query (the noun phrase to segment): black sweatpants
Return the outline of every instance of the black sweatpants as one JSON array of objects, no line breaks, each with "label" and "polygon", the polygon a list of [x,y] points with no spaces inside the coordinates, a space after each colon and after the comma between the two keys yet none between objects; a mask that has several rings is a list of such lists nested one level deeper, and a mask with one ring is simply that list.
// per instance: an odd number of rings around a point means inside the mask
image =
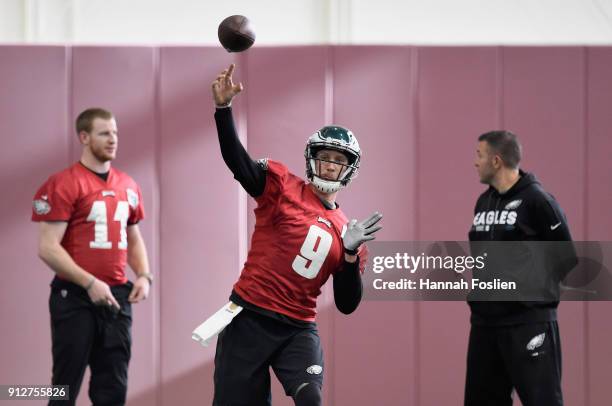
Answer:
[{"label": "black sweatpants", "polygon": [[52,385],[69,385],[69,401],[50,401],[48,405],[74,405],[76,401],[87,365],[89,365],[91,373],[89,396],[94,406],[117,406],[125,404],[127,389],[127,373],[131,352],[131,325],[132,321],[131,306],[127,299],[133,285],[130,281],[124,285],[111,287],[111,291],[121,306],[121,310],[116,312],[105,306],[97,306],[92,303],[86,291],[79,286],[56,278],[52,283],[49,305],[51,320],[53,367]]},{"label": "black sweatpants", "polygon": [[245,308],[219,335],[216,350],[214,380],[215,391],[213,406],[267,406],[271,404],[270,378],[269,367],[273,369],[288,396],[294,396],[297,390],[305,384],[323,386],[323,356],[318,333],[314,324],[310,327],[296,327]]},{"label": "black sweatpants", "polygon": [[561,347],[557,321],[506,326],[488,326],[472,325],[470,334],[467,361],[467,373],[464,406],[512,406],[511,392],[515,388],[523,406],[563,406],[561,384]]}]

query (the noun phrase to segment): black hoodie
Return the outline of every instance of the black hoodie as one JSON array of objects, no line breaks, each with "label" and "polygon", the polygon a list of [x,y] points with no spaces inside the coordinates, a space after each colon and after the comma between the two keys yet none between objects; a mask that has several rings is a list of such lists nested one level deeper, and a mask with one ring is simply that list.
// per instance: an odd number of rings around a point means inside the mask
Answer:
[{"label": "black hoodie", "polygon": [[[478,241],[572,241],[565,215],[552,195],[544,190],[533,174],[519,170],[520,178],[509,190],[502,194],[490,186],[479,198],[475,206],[473,223],[469,233],[469,240],[473,242]],[[468,301],[472,311],[471,323],[475,324],[504,325],[550,321],[556,320],[556,310],[559,299],[550,301],[527,302],[507,301]],[[573,246],[569,250],[565,248],[563,253],[555,252],[555,256],[564,256],[566,266],[559,280],[577,263]]]}]

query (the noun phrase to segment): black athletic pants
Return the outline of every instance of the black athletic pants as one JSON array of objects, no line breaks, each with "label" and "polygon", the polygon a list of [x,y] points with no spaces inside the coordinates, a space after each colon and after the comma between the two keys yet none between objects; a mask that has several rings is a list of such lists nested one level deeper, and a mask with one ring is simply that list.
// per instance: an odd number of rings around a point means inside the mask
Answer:
[{"label": "black athletic pants", "polygon": [[124,285],[111,287],[111,291],[122,307],[118,313],[105,306],[95,306],[84,289],[76,285],[56,278],[52,283],[49,304],[51,320],[53,367],[52,385],[69,385],[69,401],[50,401],[48,405],[74,405],[81,385],[86,367],[90,365],[91,377],[89,391],[89,396],[94,406],[117,406],[125,404],[127,389],[127,373],[131,352],[131,305],[127,299],[132,287],[130,282]]},{"label": "black athletic pants", "polygon": [[472,325],[470,334],[467,361],[467,374],[464,406],[512,406],[511,392],[515,388],[523,406],[563,406],[561,386],[561,349],[557,321],[504,326],[488,326]]},{"label": "black athletic pants", "polygon": [[288,396],[293,396],[306,385],[315,385],[320,389],[323,382],[323,356],[319,336],[315,326],[305,327],[296,327],[245,308],[219,335],[216,348],[214,380],[215,390],[213,406],[267,406],[271,404],[270,378],[269,368],[273,369]]}]

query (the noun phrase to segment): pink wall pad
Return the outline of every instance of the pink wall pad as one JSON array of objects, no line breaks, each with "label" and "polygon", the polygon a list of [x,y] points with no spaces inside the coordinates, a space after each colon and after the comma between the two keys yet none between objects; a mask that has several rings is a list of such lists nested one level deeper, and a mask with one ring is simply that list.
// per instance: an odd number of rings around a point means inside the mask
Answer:
[{"label": "pink wall pad", "polygon": [[[588,82],[587,157],[587,174],[586,178],[587,192],[586,198],[587,236],[589,240],[611,240],[612,217],[609,212],[612,205],[612,183],[610,179],[612,168],[610,127],[612,129],[612,117],[609,112],[612,101],[612,80],[609,69],[612,65],[612,50],[608,48],[594,48],[587,50]],[[612,359],[612,350],[610,346],[612,339],[612,326],[609,321],[612,310],[612,302],[593,302],[587,304],[588,314],[587,348],[588,352],[588,373],[589,385],[587,390],[590,401],[589,406],[602,406],[610,401],[610,366]]]},{"label": "pink wall pad", "polygon": [[304,171],[304,149],[307,138],[326,123],[326,85],[325,78],[328,61],[328,47],[280,47],[253,49],[247,56],[245,90],[239,97],[238,104],[247,104],[249,151],[253,157],[267,157],[284,162],[296,175],[302,175]]},{"label": "pink wall pad", "polygon": [[587,92],[587,103],[588,109],[586,133],[586,185],[587,189],[586,200],[587,208],[586,213],[588,236],[589,240],[611,240],[612,217],[609,213],[612,206],[612,182],[610,178],[612,171],[612,139],[611,135],[612,117],[610,110],[612,99],[612,78],[610,74],[610,67],[612,63],[612,51],[609,47],[601,48],[594,47],[588,49],[586,62],[588,67]]},{"label": "pink wall pad", "polygon": [[161,318],[162,392],[162,404],[211,404],[213,396],[213,365],[216,340],[206,349],[191,339],[191,331],[226,303],[241,266],[239,259],[238,186],[222,160],[214,120],[214,109],[210,86],[217,75],[232,62],[232,57],[221,49],[185,48],[161,48],[160,102],[161,146],[160,154],[161,220],[162,232],[160,246],[163,274]]},{"label": "pink wall pad", "polygon": [[[108,108],[116,115],[119,133],[119,146],[117,158],[113,165],[133,177],[142,189],[146,215],[145,220],[139,225],[148,249],[152,272],[159,276],[159,265],[157,245],[160,233],[158,211],[158,181],[156,171],[156,155],[158,151],[155,88],[156,79],[155,64],[155,49],[148,47],[74,47],[72,51],[72,115],[73,119],[85,108],[96,106]],[[159,351],[159,283],[154,283],[150,298],[134,306],[132,359],[130,365],[128,403],[135,404],[131,399],[138,393],[141,405],[154,403],[158,383]],[[80,404],[87,404],[87,384],[81,389]],[[78,160],[81,148],[74,139],[73,159]],[[128,275],[133,281],[133,273],[128,270]]]},{"label": "pink wall pad", "polygon": [[[418,165],[418,208],[419,240],[466,240],[473,217],[473,209],[476,199],[485,188],[480,184],[473,164],[478,136],[485,132],[499,128],[497,109],[498,50],[494,48],[460,48],[433,47],[418,49],[418,113],[417,119],[418,139],[417,161]],[[454,302],[428,302],[420,304],[418,321],[420,405],[458,404],[458,399],[463,399],[467,345],[469,333],[469,310],[467,304]]]},{"label": "pink wall pad", "polygon": [[[377,209],[384,214],[383,228],[378,235],[379,240],[409,240],[415,237],[415,175],[414,93],[414,51],[408,47],[334,47],[333,52],[333,122],[349,127],[358,138],[363,154],[359,177],[340,196],[340,203],[351,218],[364,218]],[[354,314],[347,316],[335,312],[336,324],[334,350],[334,381],[333,404],[343,405],[390,404],[414,405],[416,400],[415,373],[415,323],[414,304],[406,302],[363,302]]]},{"label": "pink wall pad", "polygon": [[[326,123],[325,77],[328,61],[328,47],[279,47],[277,48],[254,48],[247,54],[245,90],[236,103],[242,107],[246,103],[248,126],[248,151],[254,159],[266,157],[283,162],[294,174],[304,177],[305,162],[303,154],[307,138]],[[332,321],[329,315],[336,311],[333,302],[332,288],[324,290],[318,300],[318,314],[317,319],[323,347],[326,358],[326,382],[324,386],[324,403],[330,404],[328,379],[332,374],[333,365],[330,361]],[[275,405],[292,405],[293,401],[285,396],[283,390],[275,383],[273,395]],[[252,229],[254,201],[249,198],[250,233]]]},{"label": "pink wall pad", "polygon": [[584,239],[583,200],[575,198],[583,193],[584,160],[583,155],[584,147],[585,91],[584,52],[583,48],[520,48],[503,48],[502,125],[517,134],[523,145],[524,169],[535,173],[547,191],[554,195],[567,215],[573,237],[577,239]]},{"label": "pink wall pad", "polygon": [[333,47],[333,121],[351,129],[359,140],[363,153],[359,176],[347,189],[344,205],[347,213],[356,218],[364,218],[376,210],[384,214],[384,229],[377,235],[380,240],[398,240],[415,238],[415,201],[416,169],[415,165],[416,149],[414,112],[415,86],[415,59],[413,49],[408,47],[367,47]]},{"label": "pink wall pad", "polygon": [[414,302],[398,302],[364,301],[353,314],[346,316],[340,313],[335,314],[335,336],[333,360],[334,366],[333,387],[326,388],[333,391],[333,405],[344,405],[417,405],[416,398],[420,390],[416,385],[417,380],[416,359],[417,344],[415,338],[417,327]]},{"label": "pink wall pad", "polygon": [[[584,238],[584,200],[576,197],[583,195],[584,168],[584,50],[580,48],[561,47],[555,48],[516,48],[503,48],[503,125],[518,135],[523,145],[524,169],[535,173],[542,182],[545,189],[556,197],[566,214],[574,239]],[[567,404],[583,404],[585,395],[584,344],[584,305],[580,303],[563,303],[560,308],[560,329],[564,353],[563,366],[564,396]]]},{"label": "pink wall pad", "polygon": [[[0,319],[3,326],[0,350],[0,382],[7,384],[50,384],[51,366],[51,343],[48,306],[49,284],[54,274],[38,257],[38,224],[30,221],[33,195],[48,177],[68,165],[68,141],[67,114],[65,101],[67,96],[66,51],[65,47],[32,47],[0,46],[0,133],[3,140],[3,147],[0,151],[0,182],[4,191],[1,206],[2,231],[0,235],[0,253],[3,280],[0,289],[3,305],[0,309]],[[24,400],[23,404],[40,404]]]},{"label": "pink wall pad", "polygon": [[418,49],[418,115],[416,119],[418,128],[418,152],[416,156],[418,164],[419,240],[465,240],[473,219],[473,209],[476,199],[486,188],[479,183],[474,163],[477,138],[482,133],[499,128],[497,109],[498,50],[494,48],[442,48],[433,47]]}]

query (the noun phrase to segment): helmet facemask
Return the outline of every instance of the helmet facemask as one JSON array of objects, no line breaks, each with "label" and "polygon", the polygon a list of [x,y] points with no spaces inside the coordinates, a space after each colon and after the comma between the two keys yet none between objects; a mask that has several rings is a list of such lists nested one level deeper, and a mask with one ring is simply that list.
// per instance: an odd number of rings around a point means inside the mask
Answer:
[{"label": "helmet facemask", "polygon": [[[305,151],[306,165],[306,175],[311,184],[318,190],[324,193],[333,193],[348,185],[351,180],[355,178],[358,172],[361,154],[359,146],[354,136],[350,130],[337,126],[328,126],[323,128],[309,138]],[[346,158],[347,162],[337,162],[317,157],[317,153],[322,150],[333,150],[342,153]],[[328,179],[320,174],[325,161],[341,166],[340,170],[335,179]]]}]

